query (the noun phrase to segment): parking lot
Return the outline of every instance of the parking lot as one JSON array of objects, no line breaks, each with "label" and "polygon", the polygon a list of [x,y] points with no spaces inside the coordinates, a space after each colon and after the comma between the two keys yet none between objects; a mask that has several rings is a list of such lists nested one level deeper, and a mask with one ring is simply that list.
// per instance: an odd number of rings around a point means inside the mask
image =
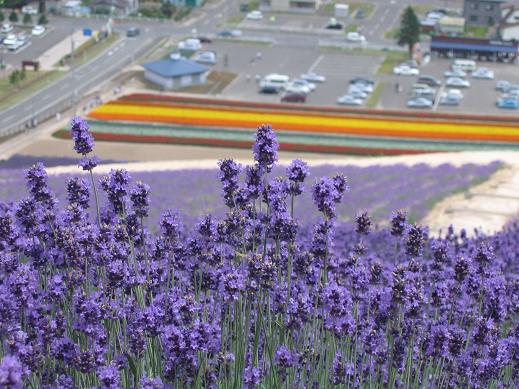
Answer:
[{"label": "parking lot", "polygon": [[[336,106],[337,98],[347,93],[350,79],[359,76],[369,77],[379,85],[383,83],[383,88],[379,88],[380,95],[375,104],[377,108],[408,110],[406,104],[411,95],[412,86],[417,80],[417,76],[377,75],[377,71],[384,58],[384,53],[377,55],[362,55],[316,48],[292,48],[283,46],[222,41],[216,41],[204,48],[218,52],[219,62],[214,66],[214,70],[226,70],[237,74],[235,80],[222,92],[222,96],[235,99],[268,102],[279,102],[282,94],[269,94],[259,93],[259,87],[256,80],[270,73],[284,74],[296,79],[303,73],[314,72],[326,77],[326,83],[317,84],[316,90],[308,94],[306,104]],[[444,106],[435,104],[433,110],[441,112],[459,112],[515,115],[517,111],[496,108],[496,101],[500,94],[495,88],[496,81],[502,79],[519,84],[519,76],[516,65],[478,62],[477,66],[485,66],[495,71],[495,80],[469,79],[472,86],[463,90],[464,97],[459,106]],[[451,66],[452,60],[440,59],[432,59],[429,64],[420,68],[421,74],[434,76],[443,82],[446,80],[442,73]],[[395,87],[398,82],[403,90],[399,94]],[[443,86],[438,89],[438,96],[447,89]],[[229,66],[225,67],[222,59],[225,55]],[[257,59],[257,52],[261,53],[261,59]]]}]

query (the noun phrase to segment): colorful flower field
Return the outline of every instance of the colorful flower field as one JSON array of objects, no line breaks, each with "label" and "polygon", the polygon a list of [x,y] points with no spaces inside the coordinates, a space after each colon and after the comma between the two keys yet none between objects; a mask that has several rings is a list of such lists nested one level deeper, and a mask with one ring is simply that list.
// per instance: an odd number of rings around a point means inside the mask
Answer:
[{"label": "colorful flower field", "polygon": [[[254,163],[244,167],[229,159],[218,162],[222,212],[218,215],[204,215],[196,222],[184,222],[174,209],[163,211],[155,230],[148,223],[155,191],[142,181],[134,181],[124,169],[114,170],[97,180],[93,174],[100,161],[92,155],[94,142],[86,121],[74,118],[71,133],[85,175],[66,179],[66,203],[59,207],[43,165],[38,163],[24,173],[28,194],[18,202],[0,205],[0,387],[5,388],[351,388],[516,388],[519,374],[519,225],[513,224],[497,235],[468,237],[451,229],[438,238],[429,237],[426,227],[412,223],[404,211],[395,210],[386,228],[376,229],[368,211],[357,214],[351,222],[341,222],[341,204],[351,202],[350,194],[356,184],[369,186],[373,180],[351,182],[341,173],[310,179],[308,165],[298,159],[282,170],[275,170],[279,145],[271,126],[258,127],[253,147]],[[310,205],[321,215],[314,223],[299,222],[299,215],[310,212]],[[312,205],[299,203],[304,192],[309,194]],[[372,188],[372,193],[386,192],[385,188]]]},{"label": "colorful flower field", "polygon": [[485,149],[519,149],[519,120],[512,118],[432,114],[418,114],[403,116],[401,112],[387,112],[316,107],[295,108],[291,106],[155,95],[151,94],[133,94],[97,107],[89,115],[93,120],[93,132],[98,139],[132,141],[210,145],[217,146],[250,147],[250,131],[245,130],[253,127],[258,122],[268,122],[279,128],[280,142],[284,149],[340,153],[385,154],[399,154],[441,151]]}]

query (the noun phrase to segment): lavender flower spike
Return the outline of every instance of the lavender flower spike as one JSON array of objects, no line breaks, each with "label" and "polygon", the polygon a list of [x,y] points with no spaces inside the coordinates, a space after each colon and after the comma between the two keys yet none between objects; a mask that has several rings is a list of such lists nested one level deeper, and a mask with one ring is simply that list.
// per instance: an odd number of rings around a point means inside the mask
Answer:
[{"label": "lavender flower spike", "polygon": [[264,168],[266,172],[270,172],[274,163],[278,160],[278,153],[279,145],[274,131],[271,125],[263,124],[257,129],[255,142],[253,148],[254,157],[260,166]]},{"label": "lavender flower spike", "polygon": [[89,133],[89,126],[87,122],[83,119],[77,116],[72,119],[71,126],[71,134],[74,141],[75,142],[74,149],[78,154],[86,155],[93,151],[94,144],[94,140],[93,136]]}]

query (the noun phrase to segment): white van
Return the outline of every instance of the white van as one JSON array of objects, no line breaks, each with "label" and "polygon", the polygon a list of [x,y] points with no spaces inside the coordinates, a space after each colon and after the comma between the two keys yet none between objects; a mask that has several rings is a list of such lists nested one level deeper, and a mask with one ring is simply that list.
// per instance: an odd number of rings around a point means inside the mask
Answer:
[{"label": "white van", "polygon": [[263,78],[260,83],[260,88],[274,88],[278,90],[280,90],[286,87],[290,80],[290,77],[286,75],[276,74],[269,74]]},{"label": "white van", "polygon": [[460,69],[464,71],[468,71],[472,72],[472,71],[476,70],[476,63],[474,60],[462,59],[456,59],[453,64],[452,67],[453,71],[455,69]]}]

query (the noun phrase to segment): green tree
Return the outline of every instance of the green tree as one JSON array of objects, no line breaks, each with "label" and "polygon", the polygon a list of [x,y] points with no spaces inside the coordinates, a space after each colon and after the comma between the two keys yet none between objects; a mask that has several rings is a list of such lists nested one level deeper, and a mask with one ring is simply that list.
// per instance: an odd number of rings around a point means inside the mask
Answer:
[{"label": "green tree", "polygon": [[19,73],[19,80],[22,81],[26,79],[26,72],[25,67],[22,67],[22,69]]},{"label": "green tree", "polygon": [[0,10],[0,23],[4,22],[5,18],[5,17],[4,13]]},{"label": "green tree", "polygon": [[44,0],[39,0],[38,5],[38,13],[43,14],[46,12],[46,1]]},{"label": "green tree", "polygon": [[13,23],[14,23],[18,22],[18,16],[14,9],[13,9],[10,14],[9,17],[9,21]]},{"label": "green tree", "polygon": [[409,53],[411,54],[414,45],[420,41],[420,22],[414,10],[410,5],[405,9],[401,18],[400,27],[396,35],[397,41],[399,45],[408,45]]},{"label": "green tree", "polygon": [[48,20],[45,14],[41,14],[38,20],[38,24],[40,25],[44,25],[48,24]]},{"label": "green tree", "polygon": [[9,79],[9,81],[11,85],[16,85],[20,80],[20,74],[19,70],[15,70],[10,74]]},{"label": "green tree", "polygon": [[31,15],[26,13],[25,15],[24,13],[23,20],[23,24],[30,24],[32,23],[32,19]]},{"label": "green tree", "polygon": [[166,3],[163,3],[160,10],[161,10],[162,14],[168,18],[171,18],[175,11],[175,6],[168,2],[164,2]]}]

